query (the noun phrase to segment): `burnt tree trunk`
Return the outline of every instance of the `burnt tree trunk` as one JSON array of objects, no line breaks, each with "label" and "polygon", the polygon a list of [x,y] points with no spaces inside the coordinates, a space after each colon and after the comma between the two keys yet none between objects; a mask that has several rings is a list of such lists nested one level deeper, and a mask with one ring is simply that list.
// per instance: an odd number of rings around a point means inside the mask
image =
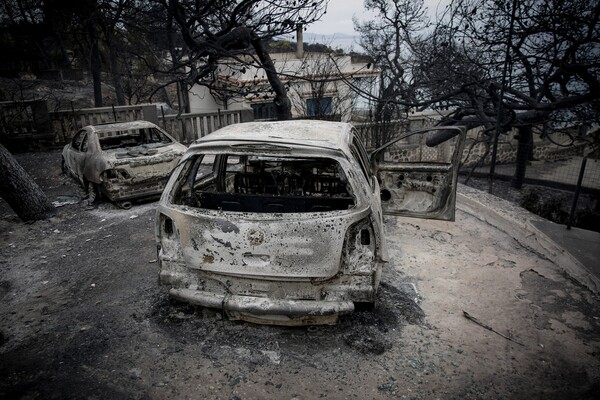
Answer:
[{"label": "burnt tree trunk", "polygon": [[90,67],[93,81],[94,99],[95,107],[102,107],[103,103],[101,83],[101,59],[99,47],[99,36],[95,22],[93,17],[90,18],[87,23],[88,32],[91,44],[90,55]]},{"label": "burnt tree trunk", "polygon": [[[185,67],[180,66],[182,55],[176,48],[176,35],[173,24],[173,17],[171,13],[169,13],[167,19],[167,42],[173,65],[173,71],[177,74],[185,72]],[[176,82],[178,108],[179,112],[191,113],[189,94],[185,80],[181,79]]]},{"label": "burnt tree trunk", "polygon": [[252,44],[255,50],[263,68],[266,72],[267,78],[275,95],[274,102],[278,120],[287,120],[291,119],[291,103],[287,95],[287,91],[276,70],[273,62],[261,39],[253,39]]},{"label": "burnt tree trunk", "polygon": [[108,23],[107,21],[101,20],[100,24],[104,35],[104,42],[107,48],[110,65],[112,79],[118,105],[122,106],[126,104],[122,81],[121,69],[119,64],[117,43],[113,32],[115,28]]},{"label": "burnt tree trunk", "polygon": [[183,38],[190,50],[197,58],[206,56],[206,64],[202,66],[201,71],[196,71],[195,82],[200,83],[203,78],[217,71],[219,59],[230,56],[232,51],[246,51],[254,49],[274,94],[274,103],[278,120],[291,120],[291,103],[287,95],[287,91],[276,70],[273,62],[263,41],[249,28],[245,26],[234,27],[216,35],[210,35],[205,39],[192,35],[184,10],[176,0],[169,0],[169,11],[180,27]]},{"label": "burnt tree trunk", "polygon": [[0,196],[6,201],[22,221],[34,221],[47,218],[54,214],[56,210],[42,190],[20,165],[4,146],[0,145]]},{"label": "burnt tree trunk", "polygon": [[532,126],[522,126],[518,128],[518,144],[516,158],[516,166],[514,175],[511,182],[512,188],[521,189],[523,184],[526,172],[527,163],[532,153],[533,143]]},{"label": "burnt tree trunk", "polygon": [[117,104],[121,106],[126,105],[126,102],[122,82],[122,76],[121,71],[118,60],[117,50],[115,47],[114,41],[112,37],[106,41],[109,53],[111,69],[111,74],[117,100]]}]

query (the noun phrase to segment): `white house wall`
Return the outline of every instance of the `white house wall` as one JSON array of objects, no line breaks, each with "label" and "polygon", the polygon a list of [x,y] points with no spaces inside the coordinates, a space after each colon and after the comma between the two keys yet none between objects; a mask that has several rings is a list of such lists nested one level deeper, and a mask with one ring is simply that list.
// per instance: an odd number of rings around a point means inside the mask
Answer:
[{"label": "white house wall", "polygon": [[219,109],[224,109],[224,106],[213,97],[210,92],[208,88],[196,84],[191,88],[189,92],[190,110],[192,113],[209,112],[215,112]]},{"label": "white house wall", "polygon": [[[310,82],[293,78],[293,76],[303,75],[308,77],[316,71],[316,67],[302,67],[304,62],[317,61],[330,55],[323,53],[305,53],[304,58],[300,59],[293,53],[275,53],[270,55],[283,82],[291,80],[290,84],[294,86],[293,90],[288,90],[288,96],[292,104],[292,117],[297,118],[306,116],[306,99],[312,98]],[[258,97],[241,97],[229,99],[227,106],[212,96],[207,88],[196,85],[190,91],[190,104],[191,112],[215,112],[219,109],[250,109],[252,104],[259,104],[273,101],[273,95],[265,98],[262,94]],[[246,85],[255,85],[259,87],[270,87],[265,72],[262,68],[246,67],[244,72],[234,70],[227,65],[220,68],[219,75],[227,78],[233,85],[242,82]],[[349,95],[351,91],[350,87],[341,80],[330,84],[327,91],[331,93],[333,112],[342,110],[342,122],[351,120],[352,102]],[[351,55],[335,56],[336,62],[341,74],[351,78],[377,76],[378,72],[366,67],[366,63],[352,63]],[[319,75],[313,78],[318,79]]]}]

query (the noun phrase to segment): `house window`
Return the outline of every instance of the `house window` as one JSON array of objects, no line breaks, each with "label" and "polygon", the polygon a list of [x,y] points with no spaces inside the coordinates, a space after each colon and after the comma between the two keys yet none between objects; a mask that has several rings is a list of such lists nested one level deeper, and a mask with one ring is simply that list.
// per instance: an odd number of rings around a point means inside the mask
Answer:
[{"label": "house window", "polygon": [[268,103],[260,103],[250,104],[254,112],[254,120],[276,119],[277,115],[275,105],[272,101]]},{"label": "house window", "polygon": [[332,112],[332,97],[321,97],[319,98],[311,98],[306,100],[307,116],[315,116],[330,115]]}]

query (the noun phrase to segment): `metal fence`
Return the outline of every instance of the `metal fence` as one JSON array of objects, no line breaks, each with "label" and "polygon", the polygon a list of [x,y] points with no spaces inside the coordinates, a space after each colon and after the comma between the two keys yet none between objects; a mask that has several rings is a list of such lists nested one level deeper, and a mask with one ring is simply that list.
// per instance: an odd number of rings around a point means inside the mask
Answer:
[{"label": "metal fence", "polygon": [[[469,131],[462,157],[460,182],[487,191],[520,205],[545,218],[561,224],[592,230],[600,231],[600,152],[597,139],[592,138],[599,133],[581,133],[579,130],[548,132],[542,137],[534,134],[527,162],[518,171],[516,161],[518,149],[517,131],[512,131],[501,137],[498,144],[493,180],[490,176],[491,164],[491,145],[484,137],[484,132],[481,128]],[[402,120],[378,126],[372,123],[355,124],[359,136],[367,148],[371,150],[407,131],[419,128],[409,121]],[[413,161],[417,159],[425,161],[439,157],[439,152],[445,153],[450,151],[452,140],[442,144],[435,150],[409,138],[386,152],[386,160]],[[515,177],[520,174],[524,177],[521,189],[514,188]]]},{"label": "metal fence", "polygon": [[392,121],[376,123],[368,122],[370,123],[355,123],[354,126],[357,132],[357,135],[364,145],[369,151],[377,148],[394,139],[404,133],[409,129],[409,120],[392,120]]},{"label": "metal fence", "polygon": [[[461,173],[463,182],[514,202],[545,218],[568,227],[574,226],[586,229],[600,231],[600,160],[598,148],[591,135],[575,136],[562,132],[557,132],[543,138],[535,137],[527,162],[519,167],[516,162],[517,143],[510,135],[501,142],[498,148],[498,162],[494,167],[494,175],[490,176],[491,158],[488,154],[481,165],[476,164],[473,152],[464,155]],[[518,174],[523,176],[523,183],[520,189],[515,188]]]}]

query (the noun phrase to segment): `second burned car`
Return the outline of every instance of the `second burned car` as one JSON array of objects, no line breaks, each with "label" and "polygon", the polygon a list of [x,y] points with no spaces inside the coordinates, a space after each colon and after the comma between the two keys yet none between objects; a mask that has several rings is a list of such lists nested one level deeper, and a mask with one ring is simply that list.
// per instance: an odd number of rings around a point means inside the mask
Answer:
[{"label": "second burned car", "polygon": [[[224,310],[230,318],[256,322],[295,325],[335,323],[338,315],[354,311],[356,304],[374,304],[383,266],[387,259],[383,227],[383,213],[450,220],[454,218],[455,195],[458,159],[464,139],[464,131],[455,141],[454,152],[443,151],[445,162],[377,162],[385,148],[378,149],[369,157],[351,124],[317,121],[288,121],[247,123],[228,126],[195,142],[189,149],[169,180],[158,206],[156,222],[156,236],[161,283],[170,287],[170,296],[202,306]],[[396,142],[412,137],[413,133],[397,137]]]},{"label": "second burned car", "polygon": [[75,177],[86,189],[90,202],[94,202],[99,196],[104,196],[122,207],[127,208],[131,206],[130,200],[160,195],[172,170],[177,164],[187,148],[153,123],[145,121],[126,122],[91,125],[81,128],[74,136],[71,142],[64,147],[62,154],[62,165],[63,171]]}]

